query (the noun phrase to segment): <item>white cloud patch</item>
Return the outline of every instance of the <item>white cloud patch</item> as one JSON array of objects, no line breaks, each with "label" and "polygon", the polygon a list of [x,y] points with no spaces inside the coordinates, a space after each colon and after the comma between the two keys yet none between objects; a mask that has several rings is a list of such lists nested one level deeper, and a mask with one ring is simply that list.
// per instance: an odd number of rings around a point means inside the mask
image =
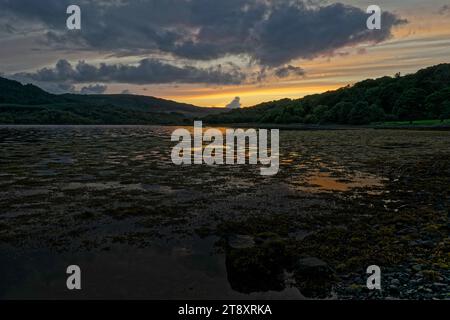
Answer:
[{"label": "white cloud patch", "polygon": [[240,97],[235,97],[230,103],[226,105],[226,108],[229,109],[240,109],[241,107]]}]

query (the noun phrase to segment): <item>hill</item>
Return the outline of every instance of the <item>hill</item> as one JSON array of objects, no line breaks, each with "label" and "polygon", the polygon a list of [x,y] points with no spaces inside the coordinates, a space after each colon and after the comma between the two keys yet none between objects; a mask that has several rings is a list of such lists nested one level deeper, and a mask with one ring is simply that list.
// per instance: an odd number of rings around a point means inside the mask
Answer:
[{"label": "hill", "polygon": [[219,108],[203,108],[192,105],[148,96],[130,95],[88,95],[68,94],[56,95],[46,92],[38,87],[31,84],[23,85],[19,82],[0,77],[0,123],[5,124],[170,124],[191,123],[193,117],[202,117],[206,115],[221,112]]},{"label": "hill", "polygon": [[265,123],[288,124],[295,123],[318,124],[348,124],[357,125],[388,121],[407,121],[431,119],[450,119],[450,64],[441,64],[421,70],[414,74],[403,76],[397,74],[393,77],[384,77],[377,79],[370,79],[333,91],[308,96],[296,100],[286,99],[264,103],[248,108],[230,111],[226,113],[206,116],[203,121],[212,124],[243,123]]},{"label": "hill", "polygon": [[285,99],[263,103],[249,108],[225,111],[219,108],[202,108],[187,104],[147,96],[129,95],[87,95],[69,94],[57,95],[51,94],[31,84],[26,85],[0,77],[0,123],[5,124],[192,124],[193,118],[202,118],[206,123],[213,124],[264,123],[271,124],[346,124],[357,125],[389,121],[405,121],[437,119],[450,119],[450,64],[441,64],[420,70],[414,74],[402,76],[398,74],[392,77],[387,76],[376,79],[370,79],[336,90],[304,97],[300,99]]}]

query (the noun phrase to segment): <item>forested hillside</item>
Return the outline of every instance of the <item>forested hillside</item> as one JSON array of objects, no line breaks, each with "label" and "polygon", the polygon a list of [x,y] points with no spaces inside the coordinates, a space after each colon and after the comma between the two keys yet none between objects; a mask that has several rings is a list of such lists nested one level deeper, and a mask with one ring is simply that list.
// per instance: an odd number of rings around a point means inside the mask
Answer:
[{"label": "forested hillside", "polygon": [[442,64],[421,70],[414,74],[404,76],[396,75],[392,77],[388,76],[373,80],[367,80],[334,91],[308,96],[296,100],[286,99],[264,103],[253,107],[229,112],[223,114],[207,116],[204,120],[210,123],[247,123],[251,122],[288,124],[293,123],[324,124],[329,123],[358,125],[384,121],[406,121],[430,119],[450,119],[450,64]]},{"label": "forested hillside", "polygon": [[89,95],[69,94],[57,95],[51,94],[31,84],[23,85],[16,81],[0,78],[0,124],[170,124],[191,123],[191,117],[200,117],[213,113],[219,113],[220,109],[198,107],[191,105],[152,97],[135,95]]}]

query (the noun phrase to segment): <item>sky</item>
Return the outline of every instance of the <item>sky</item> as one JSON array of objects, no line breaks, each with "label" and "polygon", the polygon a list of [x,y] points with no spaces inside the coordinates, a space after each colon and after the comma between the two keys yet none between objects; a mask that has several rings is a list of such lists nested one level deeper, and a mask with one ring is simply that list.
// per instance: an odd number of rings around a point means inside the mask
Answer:
[{"label": "sky", "polygon": [[[0,0],[0,76],[36,85],[53,93],[126,93],[155,96],[206,107],[249,106],[262,102],[285,98],[297,98],[338,88],[366,79],[399,73],[407,74],[432,65],[450,62],[450,0],[388,0],[333,1],[311,0],[8,0]],[[370,15],[365,12],[369,5],[377,5],[382,9],[381,30],[368,30],[366,21]],[[68,5],[78,5],[81,10],[81,30],[69,30],[66,25]]]}]

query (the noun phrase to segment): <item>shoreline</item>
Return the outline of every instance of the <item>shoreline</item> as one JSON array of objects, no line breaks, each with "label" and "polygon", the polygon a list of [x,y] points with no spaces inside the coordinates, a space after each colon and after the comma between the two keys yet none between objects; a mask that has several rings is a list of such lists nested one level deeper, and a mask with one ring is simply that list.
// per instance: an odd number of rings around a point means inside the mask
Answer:
[{"label": "shoreline", "polygon": [[357,130],[374,129],[391,130],[389,129],[398,130],[422,130],[445,131],[450,131],[450,125],[419,125],[340,125],[336,124],[324,125],[295,124],[274,124],[266,123],[262,124],[258,123],[251,123],[229,124],[206,124],[207,126],[214,127],[236,127],[247,128],[256,127],[264,129],[272,129],[304,131],[314,131],[327,130],[331,131],[336,130]]},{"label": "shoreline", "polygon": [[[397,125],[321,125],[299,124],[283,124],[261,123],[246,123],[212,124],[204,123],[205,127],[219,127],[242,128],[276,129],[284,130],[307,131],[329,131],[352,130],[365,130],[369,129],[380,130],[406,130],[429,131],[450,131],[450,125]],[[95,127],[147,127],[145,126],[152,127],[160,126],[169,127],[189,127],[194,125],[181,124],[0,124],[0,128],[19,128],[42,127]]]}]

